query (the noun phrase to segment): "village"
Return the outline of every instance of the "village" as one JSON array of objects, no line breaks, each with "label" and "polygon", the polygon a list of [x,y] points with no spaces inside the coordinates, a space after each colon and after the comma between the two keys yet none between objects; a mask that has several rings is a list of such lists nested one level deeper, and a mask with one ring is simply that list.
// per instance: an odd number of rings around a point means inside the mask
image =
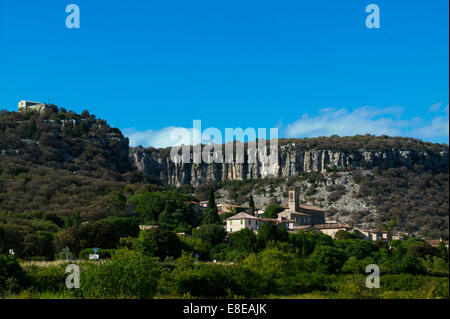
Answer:
[{"label": "village", "polygon": [[[276,218],[272,218],[264,217],[264,210],[225,202],[220,202],[216,204],[219,217],[222,216],[223,226],[228,236],[243,229],[249,229],[258,234],[260,227],[265,223],[272,222],[278,227],[284,228],[289,233],[295,233],[301,230],[305,230],[320,232],[334,238],[338,232],[345,232],[356,235],[367,241],[374,242],[381,240],[388,244],[394,240],[401,240],[410,237],[402,233],[393,234],[387,231],[363,228],[357,225],[352,226],[344,222],[339,222],[332,218],[327,218],[325,209],[300,203],[300,188],[293,188],[289,190],[288,203],[281,206],[285,209],[278,213]],[[202,214],[202,211],[208,208],[208,201],[201,201],[199,202],[190,202],[197,214]],[[449,248],[449,241],[438,238],[425,241],[433,247],[439,247],[442,241],[445,247]],[[141,230],[147,230],[160,227],[156,225],[139,225]],[[183,232],[176,235],[187,235]],[[232,215],[224,219],[224,215]]]},{"label": "village", "polygon": [[[300,203],[300,190],[296,188],[289,190],[288,204],[284,205],[285,210],[279,213],[277,218],[269,218],[263,217],[264,210],[260,209],[253,214],[251,207],[241,206],[225,203],[217,203],[219,215],[231,212],[236,212],[236,214],[224,220],[224,226],[228,234],[236,232],[246,228],[258,233],[260,226],[265,223],[270,221],[274,223],[279,227],[283,227],[287,232],[296,232],[299,230],[306,230],[319,231],[334,238],[335,234],[340,230],[360,235],[364,239],[372,241],[383,240],[389,243],[392,239],[399,239],[398,236],[392,236],[388,231],[378,231],[365,229],[351,226],[345,223],[339,223],[331,219],[327,220],[324,209]],[[208,201],[199,202],[200,207],[207,208]]]}]

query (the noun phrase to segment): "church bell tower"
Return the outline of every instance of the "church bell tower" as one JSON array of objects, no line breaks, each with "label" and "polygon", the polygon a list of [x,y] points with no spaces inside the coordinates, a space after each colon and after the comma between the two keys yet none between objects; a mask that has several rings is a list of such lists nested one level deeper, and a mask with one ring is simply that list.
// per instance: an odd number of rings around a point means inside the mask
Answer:
[{"label": "church bell tower", "polygon": [[290,190],[289,191],[289,201],[288,199],[289,211],[290,211],[294,212],[299,211],[300,193],[299,189],[295,188],[294,188]]}]

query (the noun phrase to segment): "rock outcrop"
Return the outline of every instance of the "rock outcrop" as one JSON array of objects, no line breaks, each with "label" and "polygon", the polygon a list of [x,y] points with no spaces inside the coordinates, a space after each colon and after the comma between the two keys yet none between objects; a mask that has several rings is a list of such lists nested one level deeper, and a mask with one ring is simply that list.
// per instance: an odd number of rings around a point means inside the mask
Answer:
[{"label": "rock outcrop", "polygon": [[333,150],[312,149],[308,150],[299,150],[294,143],[279,145],[278,156],[278,163],[271,163],[270,167],[257,163],[202,163],[198,164],[190,163],[175,164],[164,150],[136,148],[132,149],[131,160],[139,171],[153,179],[172,186],[178,186],[190,184],[195,187],[206,182],[247,179],[269,177],[288,177],[297,175],[302,172],[310,172],[314,171],[321,172],[329,170],[346,170],[353,167],[358,168],[371,169],[377,167],[384,169],[404,166],[410,168],[417,164],[429,169],[448,169],[449,163],[449,150],[434,151],[430,150],[421,151],[398,149],[371,151],[362,149],[358,151],[348,152]]}]

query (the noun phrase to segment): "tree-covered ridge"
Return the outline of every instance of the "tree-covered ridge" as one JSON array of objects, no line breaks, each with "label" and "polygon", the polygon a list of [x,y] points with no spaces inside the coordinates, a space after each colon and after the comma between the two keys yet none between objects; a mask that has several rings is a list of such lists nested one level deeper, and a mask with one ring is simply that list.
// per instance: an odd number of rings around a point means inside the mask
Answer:
[{"label": "tree-covered ridge", "polygon": [[279,144],[282,145],[294,143],[296,148],[303,151],[310,150],[328,150],[341,151],[345,153],[349,153],[361,150],[379,152],[391,150],[407,150],[417,152],[434,152],[449,151],[449,146],[446,144],[432,143],[409,137],[393,137],[384,135],[378,136],[367,134],[365,135],[359,135],[342,137],[335,135],[328,137],[302,138],[283,138],[279,139]]},{"label": "tree-covered ridge", "polygon": [[128,141],[117,128],[112,128],[103,120],[97,119],[86,110],[80,115],[62,108],[56,112],[48,111],[43,113],[33,112],[0,112],[0,151],[2,161],[23,162],[27,165],[35,164],[60,169],[64,169],[84,175],[100,177],[105,174],[120,174],[131,170],[128,158]]}]

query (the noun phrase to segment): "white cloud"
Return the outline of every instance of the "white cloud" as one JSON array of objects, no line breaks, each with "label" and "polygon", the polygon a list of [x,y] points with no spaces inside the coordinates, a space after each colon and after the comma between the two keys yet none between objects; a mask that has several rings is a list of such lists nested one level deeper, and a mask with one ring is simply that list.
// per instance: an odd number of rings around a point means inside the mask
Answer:
[{"label": "white cloud", "polygon": [[307,137],[330,136],[335,134],[341,136],[350,136],[358,134],[388,135],[393,136],[410,136],[428,140],[436,138],[443,138],[448,140],[449,133],[448,116],[448,106],[443,110],[439,107],[442,105],[438,103],[430,107],[436,112],[443,113],[429,120],[425,120],[419,117],[415,117],[410,119],[402,119],[403,109],[397,106],[386,108],[377,108],[365,106],[356,109],[350,112],[346,109],[324,108],[319,110],[318,115],[312,116],[306,113],[301,116],[300,119],[288,125],[285,130],[285,135],[289,137]]},{"label": "white cloud", "polygon": [[447,110],[447,116],[438,116],[432,119],[430,124],[420,127],[416,128],[412,130],[412,135],[420,137],[428,140],[431,139],[441,137],[446,137],[448,141],[449,133],[449,125],[448,108]]},{"label": "white cloud", "polygon": [[[436,141],[448,143],[449,133],[449,106],[442,108],[442,103],[436,103],[429,108],[437,115],[427,120],[417,116],[409,119],[403,119],[404,109],[398,106],[379,108],[365,106],[350,111],[344,108],[339,109],[333,108],[323,108],[319,110],[317,115],[312,116],[307,113],[301,115],[300,119],[286,126],[283,136],[288,137],[311,137],[336,135],[343,136],[351,136],[359,134],[387,135],[392,136],[408,136],[423,139],[429,141]],[[197,129],[193,128],[174,127],[172,126],[157,130],[138,131],[134,128],[124,129],[124,135],[130,139],[130,146],[136,146],[141,145],[145,147],[152,146],[156,148],[170,147],[177,145],[192,145],[192,135],[198,142],[202,133]],[[203,143],[209,143],[214,136],[208,136],[208,130],[203,130]],[[215,143],[222,143],[222,135],[217,135],[214,140]],[[282,126],[281,121],[276,126]]]},{"label": "white cloud", "polygon": [[200,135],[198,130],[182,128],[183,127],[167,127],[160,130],[155,130],[137,131],[133,128],[125,129],[123,131],[125,136],[129,138],[130,142],[130,146],[136,146],[141,145],[145,147],[150,146],[157,148],[170,147],[172,146],[185,144],[186,145],[191,144],[191,136],[193,131],[197,139]]},{"label": "white cloud", "polygon": [[[151,146],[157,148],[162,148],[183,145],[192,145],[195,140],[196,145],[200,140],[201,134],[198,129],[192,128],[175,127],[171,126],[172,127],[167,127],[160,130],[153,130],[137,131],[136,129],[132,128],[123,129],[124,135],[129,138],[130,146],[137,146],[141,145],[145,147]],[[209,131],[203,131],[203,136],[202,143],[210,143],[212,138],[205,134]],[[214,141],[219,144],[223,141]]]},{"label": "white cloud", "polygon": [[435,113],[439,113],[439,115],[434,117],[427,123],[422,126],[416,127],[412,130],[411,134],[425,139],[442,138],[446,138],[448,143],[449,133],[449,104],[442,108],[443,103],[441,101],[430,106],[429,111]]},{"label": "white cloud", "polygon": [[432,104],[429,108],[429,112],[437,112],[439,111],[441,106],[444,103],[440,102],[438,103]]},{"label": "white cloud", "polygon": [[[350,112],[345,109],[341,109],[327,108],[319,110],[319,116],[311,116],[307,113],[302,115],[300,119],[291,124],[287,125],[286,132],[288,136],[297,137],[329,136],[334,134],[342,136],[347,136],[359,134],[363,134],[388,135],[395,136],[400,134],[403,127],[408,124],[404,121],[395,119],[391,116],[397,116],[400,111],[398,108],[392,108],[378,109],[370,107],[362,107]],[[391,117],[385,116],[390,114]]]}]

